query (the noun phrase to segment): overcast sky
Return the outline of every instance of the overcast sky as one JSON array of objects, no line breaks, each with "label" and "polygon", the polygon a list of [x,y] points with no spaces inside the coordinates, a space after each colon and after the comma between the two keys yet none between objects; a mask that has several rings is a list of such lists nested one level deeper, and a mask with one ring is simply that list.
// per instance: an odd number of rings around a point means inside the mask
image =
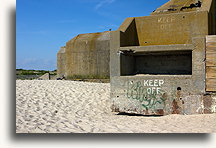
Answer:
[{"label": "overcast sky", "polygon": [[56,55],[61,46],[65,46],[66,42],[79,34],[108,31],[109,29],[116,30],[127,17],[147,16],[154,10],[169,0],[17,0],[16,23],[16,68],[48,70],[56,70]]}]

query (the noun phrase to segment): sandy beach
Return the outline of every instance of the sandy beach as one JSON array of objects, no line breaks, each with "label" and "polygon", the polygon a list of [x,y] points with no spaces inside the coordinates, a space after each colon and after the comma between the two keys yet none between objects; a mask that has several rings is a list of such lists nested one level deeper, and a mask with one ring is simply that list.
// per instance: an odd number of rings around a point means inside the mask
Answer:
[{"label": "sandy beach", "polygon": [[110,83],[104,83],[77,82],[73,81],[62,81],[24,80],[16,80],[16,132],[19,133],[215,133],[216,130],[215,125],[215,114],[199,115],[171,115],[158,117],[146,116],[138,116],[118,115],[115,113],[111,112],[110,91]]}]

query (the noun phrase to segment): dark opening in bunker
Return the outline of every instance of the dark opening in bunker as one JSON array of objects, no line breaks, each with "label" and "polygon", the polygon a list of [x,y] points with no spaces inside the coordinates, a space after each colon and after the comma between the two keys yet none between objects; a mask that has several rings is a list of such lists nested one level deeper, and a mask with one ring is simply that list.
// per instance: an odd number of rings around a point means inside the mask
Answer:
[{"label": "dark opening in bunker", "polygon": [[141,52],[137,53],[129,52],[123,52],[120,57],[121,75],[121,76],[136,75],[140,74],[159,75],[192,75],[192,51],[170,51],[168,52]]}]

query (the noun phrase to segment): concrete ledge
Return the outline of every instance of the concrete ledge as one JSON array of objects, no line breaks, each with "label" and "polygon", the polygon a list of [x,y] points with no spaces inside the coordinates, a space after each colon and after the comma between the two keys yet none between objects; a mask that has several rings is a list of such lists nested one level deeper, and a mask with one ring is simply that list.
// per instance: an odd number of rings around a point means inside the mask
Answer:
[{"label": "concrete ledge", "polygon": [[161,45],[145,46],[136,46],[124,47],[120,47],[120,49],[118,50],[123,51],[127,51],[142,52],[153,52],[168,51],[181,51],[183,50],[188,51],[192,51],[194,47],[192,44],[177,44],[175,45]]}]

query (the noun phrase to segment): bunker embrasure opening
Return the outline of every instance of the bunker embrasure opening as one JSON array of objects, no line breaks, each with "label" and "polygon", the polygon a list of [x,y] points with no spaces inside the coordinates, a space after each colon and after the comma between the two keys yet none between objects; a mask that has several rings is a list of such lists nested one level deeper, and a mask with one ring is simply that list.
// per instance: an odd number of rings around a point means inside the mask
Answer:
[{"label": "bunker embrasure opening", "polygon": [[142,75],[140,74],[147,75],[192,75],[192,51],[170,51],[168,52],[140,52],[136,53],[130,52],[123,52],[120,57],[120,66],[121,76]]}]

